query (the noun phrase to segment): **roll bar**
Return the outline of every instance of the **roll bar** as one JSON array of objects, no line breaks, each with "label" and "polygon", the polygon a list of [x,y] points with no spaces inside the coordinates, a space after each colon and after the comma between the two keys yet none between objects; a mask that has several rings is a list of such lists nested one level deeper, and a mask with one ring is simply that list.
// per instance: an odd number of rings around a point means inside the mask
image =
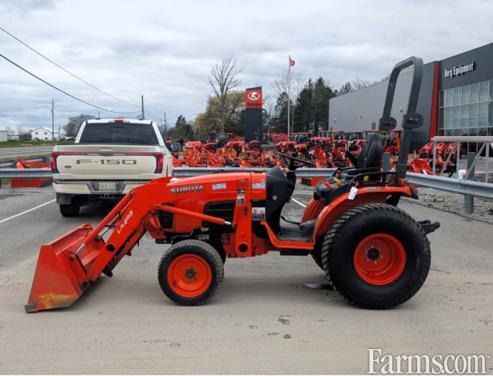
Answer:
[{"label": "roll bar", "polygon": [[384,106],[382,117],[379,122],[379,129],[383,131],[391,131],[397,126],[397,122],[395,118],[391,117],[391,111],[398,77],[403,70],[408,67],[414,66],[413,74],[410,91],[407,113],[403,115],[402,122],[403,135],[401,142],[401,147],[396,168],[396,178],[401,179],[405,178],[407,169],[407,161],[411,145],[413,130],[418,128],[423,124],[423,119],[422,115],[416,112],[417,104],[422,80],[423,66],[423,62],[421,58],[413,56],[400,62],[395,65],[391,73],[388,85]]}]

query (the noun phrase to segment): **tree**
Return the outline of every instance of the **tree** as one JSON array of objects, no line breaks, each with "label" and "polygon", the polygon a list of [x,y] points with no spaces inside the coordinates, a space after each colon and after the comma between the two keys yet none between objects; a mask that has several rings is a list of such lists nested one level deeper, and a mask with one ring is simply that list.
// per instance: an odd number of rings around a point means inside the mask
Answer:
[{"label": "tree", "polygon": [[352,86],[350,82],[347,82],[338,90],[337,95],[343,95],[352,92],[353,90]]},{"label": "tree", "polygon": [[66,137],[76,137],[80,127],[84,121],[91,119],[95,119],[95,117],[91,115],[82,114],[73,117],[69,117],[68,122],[64,127],[63,127],[65,131]]},{"label": "tree", "polygon": [[366,80],[363,80],[358,77],[356,79],[351,82],[353,83],[351,83],[354,90],[358,90],[369,86],[370,84],[370,82]]},{"label": "tree", "polygon": [[313,93],[314,89],[312,80],[309,79],[304,88],[300,92],[296,101],[296,105],[294,110],[293,129],[294,132],[306,131],[314,129],[314,118],[313,97]]},{"label": "tree", "polygon": [[[202,140],[209,140],[211,136],[226,132],[236,135],[244,135],[244,92],[236,90],[228,93],[225,97],[223,111],[221,111],[221,102],[217,96],[209,97],[205,112],[200,114],[195,118],[194,127],[197,137]],[[224,126],[221,124],[224,120]]]},{"label": "tree", "polygon": [[189,123],[183,115],[179,115],[177,119],[174,127],[168,130],[167,135],[170,138],[174,140],[190,140],[194,138],[194,133],[192,125]]},{"label": "tree", "polygon": [[314,83],[310,78],[308,81],[300,92],[297,98],[294,113],[293,131],[297,132],[310,131],[317,132],[322,129],[327,129],[328,121],[328,116],[329,102],[330,98],[334,97],[335,93],[331,87],[326,83],[322,77],[319,77]]},{"label": "tree", "polygon": [[[265,98],[264,103],[265,101],[266,107],[271,109],[269,114],[274,115],[272,110],[277,104],[277,100],[281,95],[286,94],[286,106],[287,104],[287,97],[289,82],[289,72],[287,68],[271,83],[271,89],[275,95],[275,97]],[[291,71],[290,97],[293,104],[293,98],[297,98],[304,86],[305,82],[302,75],[296,72]],[[293,116],[295,107],[291,106],[291,116]],[[287,125],[287,119],[286,121],[286,127]],[[291,122],[294,123],[292,119]]]},{"label": "tree", "polygon": [[271,132],[287,132],[287,125],[288,103],[288,97],[287,92],[282,92],[277,98],[274,108],[274,112],[271,116],[269,126]]},{"label": "tree", "polygon": [[312,99],[313,110],[314,116],[314,131],[316,132],[320,130],[328,130],[328,123],[329,103],[330,99],[336,96],[335,92],[332,89],[328,84],[326,84],[323,78],[319,77],[316,81],[314,85]]},{"label": "tree", "polygon": [[219,121],[220,131],[224,132],[227,113],[227,97],[229,92],[239,86],[240,82],[236,77],[240,72],[237,66],[237,62],[232,57],[224,58],[221,64],[217,64],[212,68],[209,80],[209,82],[215,94],[219,101]]},{"label": "tree", "polygon": [[[271,86],[273,91],[278,98],[283,92],[288,92],[289,80],[289,73],[287,68],[286,70],[282,72],[278,78],[272,82]],[[305,82],[302,75],[296,72],[291,72],[291,85],[290,90],[291,98],[296,98],[305,85]]]}]

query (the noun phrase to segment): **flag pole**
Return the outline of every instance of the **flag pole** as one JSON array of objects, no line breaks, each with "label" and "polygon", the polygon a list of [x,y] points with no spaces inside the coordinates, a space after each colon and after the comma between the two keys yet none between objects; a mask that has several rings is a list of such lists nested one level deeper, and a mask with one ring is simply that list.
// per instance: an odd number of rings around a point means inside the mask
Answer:
[{"label": "flag pole", "polygon": [[290,135],[291,131],[290,126],[290,119],[291,115],[290,104],[290,96],[291,76],[291,59],[289,55],[288,62],[288,103],[287,128],[288,140],[290,139]]}]

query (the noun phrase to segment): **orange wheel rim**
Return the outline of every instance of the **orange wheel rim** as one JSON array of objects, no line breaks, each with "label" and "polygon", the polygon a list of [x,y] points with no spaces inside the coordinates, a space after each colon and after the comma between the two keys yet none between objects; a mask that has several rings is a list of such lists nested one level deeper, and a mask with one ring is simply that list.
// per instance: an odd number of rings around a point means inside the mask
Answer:
[{"label": "orange wheel rim", "polygon": [[354,254],[354,266],[358,276],[368,283],[374,285],[386,285],[391,283],[398,279],[404,270],[406,263],[406,253],[402,244],[398,239],[391,235],[383,233],[377,233],[365,237],[358,245]]},{"label": "orange wheel rim", "polygon": [[203,294],[208,289],[212,282],[212,273],[211,268],[207,261],[198,255],[192,254],[183,254],[174,259],[171,263],[168,269],[167,276],[168,283],[171,289],[177,294],[184,297],[191,298],[197,297]]}]

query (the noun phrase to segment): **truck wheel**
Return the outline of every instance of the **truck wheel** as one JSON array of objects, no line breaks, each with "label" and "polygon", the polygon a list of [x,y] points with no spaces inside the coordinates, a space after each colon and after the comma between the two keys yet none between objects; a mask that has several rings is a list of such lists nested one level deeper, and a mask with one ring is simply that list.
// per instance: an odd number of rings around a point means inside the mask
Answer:
[{"label": "truck wheel", "polygon": [[223,277],[224,273],[223,262],[218,252],[208,243],[198,240],[191,239],[178,242],[171,246],[161,259],[158,270],[158,280],[161,288],[167,297],[179,305],[191,306],[202,305],[206,304],[215,294],[223,282]]},{"label": "truck wheel", "polygon": [[72,203],[73,204],[60,204],[59,206],[60,212],[63,217],[75,217],[79,216],[80,206]]},{"label": "truck wheel", "polygon": [[362,308],[377,309],[389,309],[404,303],[416,294],[426,280],[430,267],[431,258],[429,241],[419,224],[401,209],[387,204],[368,204],[350,209],[335,221],[325,237],[322,248],[322,261],[324,271],[335,288],[350,302]]}]

